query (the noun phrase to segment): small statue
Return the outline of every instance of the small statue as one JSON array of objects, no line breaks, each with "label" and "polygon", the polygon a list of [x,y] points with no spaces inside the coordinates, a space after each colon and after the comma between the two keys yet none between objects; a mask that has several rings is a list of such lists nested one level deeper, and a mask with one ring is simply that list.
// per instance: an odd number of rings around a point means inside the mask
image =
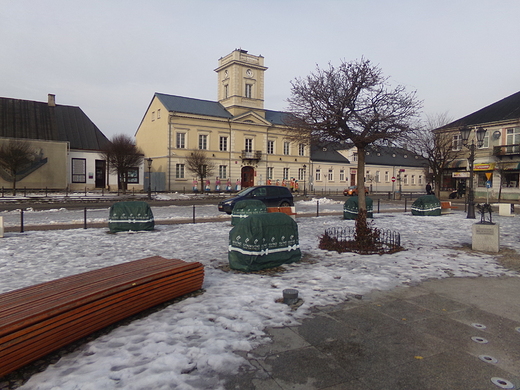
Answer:
[{"label": "small statue", "polygon": [[[481,220],[480,223],[483,224],[493,224],[492,221],[492,208],[490,204],[486,203],[482,204],[477,204],[476,206],[481,216]],[[486,220],[486,213],[490,214],[489,215],[489,220]]]}]

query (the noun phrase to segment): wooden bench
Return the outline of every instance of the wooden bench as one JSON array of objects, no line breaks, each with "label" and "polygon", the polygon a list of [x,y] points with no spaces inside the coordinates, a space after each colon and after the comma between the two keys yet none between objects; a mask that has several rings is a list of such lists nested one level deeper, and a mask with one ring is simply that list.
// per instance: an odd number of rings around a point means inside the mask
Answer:
[{"label": "wooden bench", "polygon": [[201,289],[204,277],[203,265],[195,261],[190,263],[175,259],[167,259],[156,256],[91,271],[0,294],[0,377],[5,375],[45,355],[89,334],[146,309],[194,291]]},{"label": "wooden bench", "polygon": [[290,216],[295,220],[297,214],[294,206],[281,206],[279,207],[267,207],[267,212],[270,213],[275,212],[279,212],[284,213]]},{"label": "wooden bench", "polygon": [[451,201],[441,201],[441,212],[448,213],[450,213],[452,209],[456,209],[459,207],[457,206],[452,206]]}]

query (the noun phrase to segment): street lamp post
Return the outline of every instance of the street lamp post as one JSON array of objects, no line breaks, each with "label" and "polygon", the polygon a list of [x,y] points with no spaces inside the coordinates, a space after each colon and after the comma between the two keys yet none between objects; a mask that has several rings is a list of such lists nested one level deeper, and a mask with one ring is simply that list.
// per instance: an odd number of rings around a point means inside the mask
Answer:
[{"label": "street lamp post", "polygon": [[149,159],[146,159],[148,166],[148,199],[151,200],[151,172],[152,162],[153,162],[152,158],[147,158]]},{"label": "street lamp post", "polygon": [[467,219],[475,219],[474,188],[474,168],[475,152],[476,148],[482,147],[486,131],[484,128],[480,127],[475,131],[477,143],[475,145],[475,138],[472,139],[470,144],[468,143],[471,132],[471,128],[464,126],[460,131],[461,135],[461,139],[464,146],[469,149],[470,153],[468,160],[470,167],[470,177],[468,193],[468,204]]},{"label": "street lamp post", "polygon": [[304,192],[304,197],[306,197],[306,169],[307,167],[305,163],[303,166],[303,176]]}]

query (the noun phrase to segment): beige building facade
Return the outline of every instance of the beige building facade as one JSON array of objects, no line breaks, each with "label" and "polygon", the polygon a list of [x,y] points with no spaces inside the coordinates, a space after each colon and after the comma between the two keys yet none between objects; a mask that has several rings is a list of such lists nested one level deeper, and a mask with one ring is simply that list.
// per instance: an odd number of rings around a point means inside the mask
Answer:
[{"label": "beige building facade", "polygon": [[215,169],[205,178],[203,185],[204,191],[217,192],[233,191],[254,185],[269,184],[289,185],[291,180],[304,180],[304,165],[309,166],[309,149],[307,145],[291,142],[285,133],[284,112],[264,109],[264,79],[266,69],[263,58],[238,49],[219,60],[216,70],[218,82],[218,101],[210,101],[165,94],[155,93],[136,132],[136,143],[143,151],[146,157],[152,159],[151,172],[151,186],[153,190],[166,191],[192,192],[194,188],[201,188],[196,175],[188,170],[186,159],[196,151],[203,151]]}]

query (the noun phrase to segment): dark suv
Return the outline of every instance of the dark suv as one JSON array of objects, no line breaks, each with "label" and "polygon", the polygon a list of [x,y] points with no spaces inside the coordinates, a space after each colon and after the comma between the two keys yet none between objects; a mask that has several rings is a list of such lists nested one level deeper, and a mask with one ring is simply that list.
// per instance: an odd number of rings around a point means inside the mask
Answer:
[{"label": "dark suv", "polygon": [[288,188],[279,186],[271,186],[267,185],[265,186],[256,186],[247,188],[239,192],[233,197],[224,200],[218,204],[218,210],[222,212],[226,212],[227,214],[231,214],[234,206],[238,201],[248,199],[256,199],[261,201],[268,207],[294,206],[293,196]]}]

